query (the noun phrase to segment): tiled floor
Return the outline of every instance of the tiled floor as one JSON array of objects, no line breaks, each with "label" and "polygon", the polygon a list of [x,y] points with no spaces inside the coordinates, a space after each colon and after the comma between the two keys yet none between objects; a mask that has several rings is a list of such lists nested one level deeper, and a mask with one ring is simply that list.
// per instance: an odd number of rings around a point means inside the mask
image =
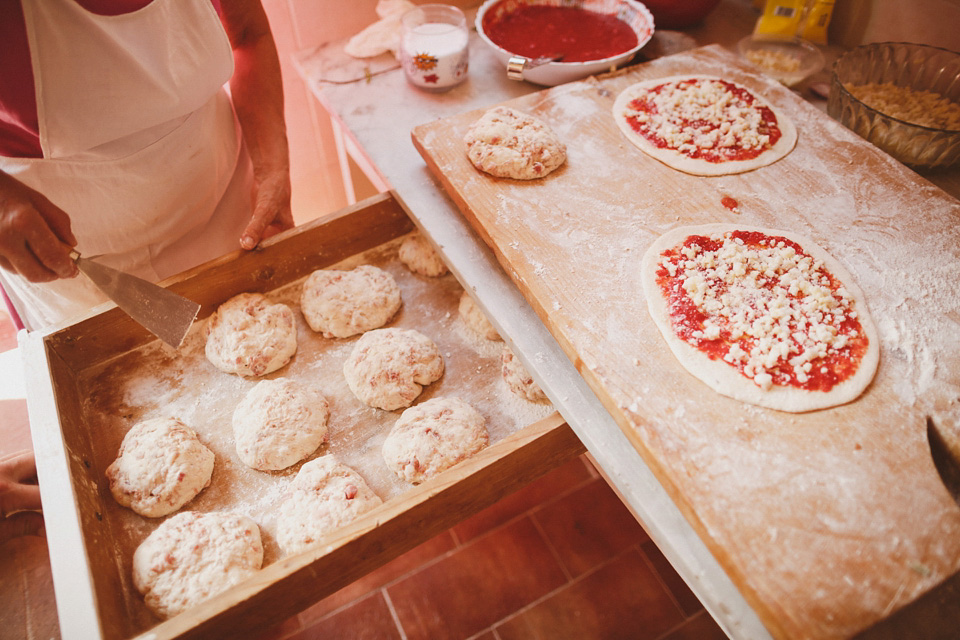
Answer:
[{"label": "tiled floor", "polygon": [[513,640],[540,639],[703,639],[725,637],[587,459],[579,457],[324,600],[273,630],[263,639],[373,638]]},{"label": "tiled floor", "polygon": [[[310,640],[323,638],[435,640],[475,638],[479,640],[578,639],[682,640],[724,638],[723,634],[585,456],[568,463],[364,577],[267,632],[259,640]],[[25,403],[5,400],[0,422],[4,451],[17,443],[29,447]],[[0,353],[15,348],[16,338],[5,314],[0,310]],[[53,599],[49,587],[39,595]]]}]

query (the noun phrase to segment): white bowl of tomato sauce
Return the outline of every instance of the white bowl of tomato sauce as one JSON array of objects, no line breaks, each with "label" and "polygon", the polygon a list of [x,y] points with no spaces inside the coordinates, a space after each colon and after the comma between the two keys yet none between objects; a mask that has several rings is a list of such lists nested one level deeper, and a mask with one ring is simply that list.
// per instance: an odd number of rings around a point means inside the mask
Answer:
[{"label": "white bowl of tomato sauce", "polygon": [[[553,86],[612,70],[630,60],[652,37],[654,30],[654,17],[643,4],[634,0],[584,0],[572,3],[568,0],[486,0],[478,11],[475,24],[479,35],[492,49],[512,78],[546,86]],[[536,63],[545,58],[559,58],[555,61]]]}]

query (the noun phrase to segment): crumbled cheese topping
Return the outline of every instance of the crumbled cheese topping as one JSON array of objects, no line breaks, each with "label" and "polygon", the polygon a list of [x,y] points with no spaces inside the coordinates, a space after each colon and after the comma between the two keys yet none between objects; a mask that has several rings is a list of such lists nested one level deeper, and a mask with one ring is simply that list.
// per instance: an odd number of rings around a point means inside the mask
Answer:
[{"label": "crumbled cheese topping", "polygon": [[678,282],[694,305],[705,317],[701,327],[690,332],[688,342],[697,347],[702,341],[724,340],[730,344],[722,359],[737,368],[765,391],[775,384],[788,384],[790,371],[798,384],[807,383],[814,366],[825,373],[823,359],[844,349],[859,331],[841,325],[849,318],[856,318],[853,301],[848,291],[840,285],[835,290],[823,263],[775,238],[766,238],[757,247],[727,233],[718,249],[708,250],[695,243],[683,246],[676,255],[661,258],[660,266]]},{"label": "crumbled cheese topping", "polygon": [[666,83],[644,94],[640,99],[644,104],[635,109],[636,100],[628,105],[626,116],[640,125],[648,134],[661,139],[670,147],[687,154],[700,150],[713,150],[731,148],[748,150],[761,148],[769,144],[769,135],[760,132],[763,119],[760,110],[719,80],[694,79]]}]

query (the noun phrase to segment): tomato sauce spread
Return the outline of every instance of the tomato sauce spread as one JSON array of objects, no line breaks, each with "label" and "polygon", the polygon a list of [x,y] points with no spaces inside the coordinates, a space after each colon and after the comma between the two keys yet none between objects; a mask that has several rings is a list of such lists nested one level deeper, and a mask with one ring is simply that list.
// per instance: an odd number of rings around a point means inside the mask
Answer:
[{"label": "tomato sauce spread", "polygon": [[[714,163],[749,160],[757,157],[775,145],[782,135],[776,116],[771,108],[759,102],[751,92],[733,83],[722,80],[689,79],[653,87],[643,96],[635,98],[627,105],[633,114],[627,117],[631,128],[658,148],[676,150],[692,158]],[[721,98],[726,98],[722,109],[714,108]],[[672,94],[665,100],[659,99],[666,93]],[[727,96],[719,95],[718,90],[726,92]],[[671,105],[672,109],[661,108],[667,104]],[[704,114],[699,117],[686,114]],[[678,102],[677,93],[681,94]]]},{"label": "tomato sauce spread", "polygon": [[672,328],[679,338],[714,360],[722,360],[764,389],[775,385],[825,392],[853,376],[867,350],[869,340],[860,323],[852,298],[837,278],[790,239],[752,231],[732,231],[717,237],[690,235],[682,244],[662,252],[655,278],[666,301]]},{"label": "tomato sauce spread", "polygon": [[638,38],[633,29],[614,15],[602,14],[576,7],[521,4],[512,11],[497,11],[495,7],[484,15],[483,29],[492,42],[511,53],[529,58],[563,55],[562,62],[579,62],[599,60],[624,53],[638,45]]}]

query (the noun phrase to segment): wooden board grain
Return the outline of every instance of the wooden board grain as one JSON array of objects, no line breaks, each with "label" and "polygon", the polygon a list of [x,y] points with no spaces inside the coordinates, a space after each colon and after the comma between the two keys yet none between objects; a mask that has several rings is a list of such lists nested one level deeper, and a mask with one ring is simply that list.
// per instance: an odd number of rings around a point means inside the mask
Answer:
[{"label": "wooden board grain", "polygon": [[[707,47],[645,63],[625,72],[549,89],[505,103],[544,119],[568,145],[567,164],[543,180],[526,182],[492,178],[473,169],[466,157],[461,137],[483,110],[424,124],[413,131],[413,140],[427,164],[487,244],[775,638],[843,638],[862,632],[960,573],[960,512],[935,473],[925,436],[925,415],[932,415],[955,437],[960,429],[960,203],[847,130],[785,88],[753,72],[721,47]],[[657,236],[678,225],[725,222],[787,230],[811,237],[848,268],[863,290],[881,337],[881,363],[873,383],[856,402],[822,411],[793,415],[748,405],[716,394],[684,370],[672,356],[648,314],[637,273],[642,254]],[[684,73],[717,74],[752,88],[782,109],[800,131],[796,148],[780,162],[745,174],[709,178],[684,175],[644,155],[623,138],[610,114],[618,92],[637,81]],[[736,212],[722,205],[726,196],[740,203]]]}]

